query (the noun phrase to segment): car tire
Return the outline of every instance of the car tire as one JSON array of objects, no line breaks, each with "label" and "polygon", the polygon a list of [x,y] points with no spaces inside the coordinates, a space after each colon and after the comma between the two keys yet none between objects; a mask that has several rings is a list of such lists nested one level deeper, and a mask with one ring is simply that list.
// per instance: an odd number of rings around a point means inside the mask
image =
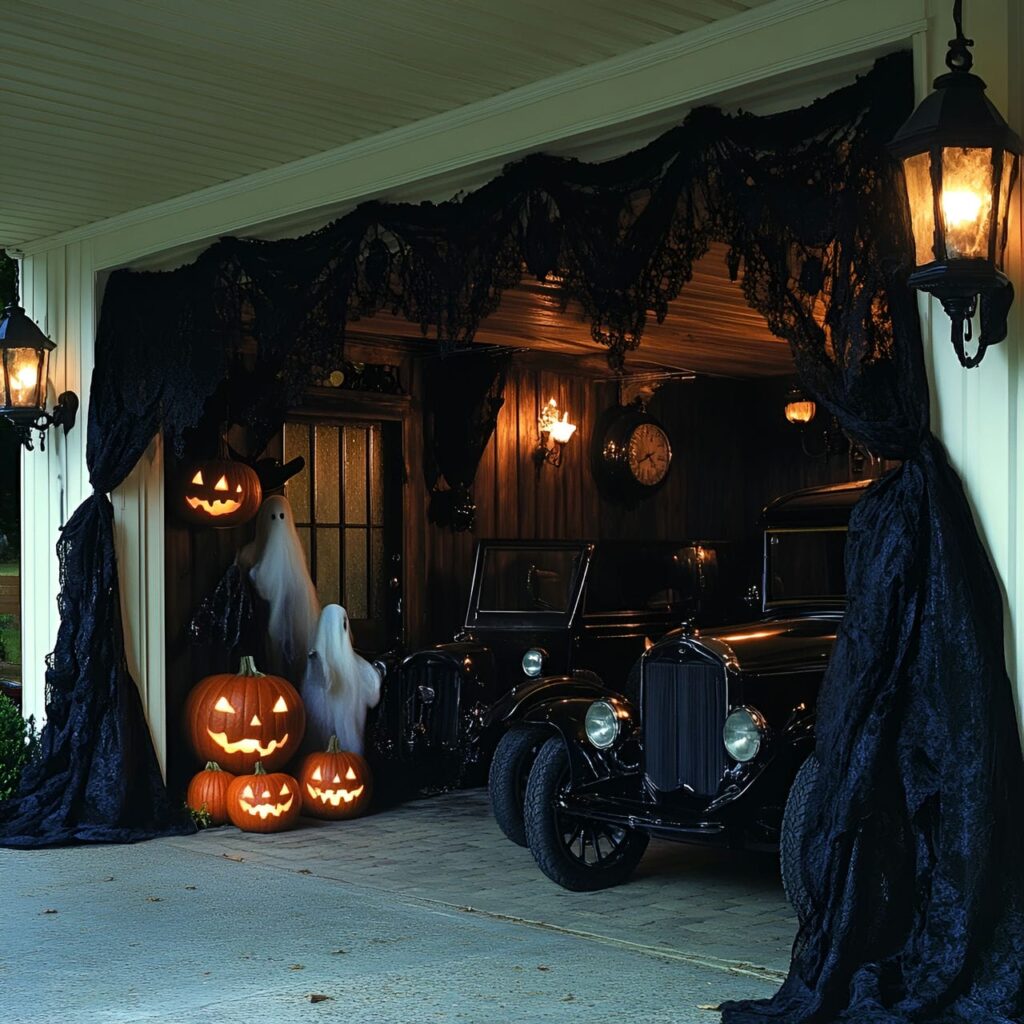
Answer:
[{"label": "car tire", "polygon": [[805,761],[797,773],[787,797],[783,815],[780,848],[780,865],[784,891],[801,924],[807,919],[811,910],[811,901],[802,872],[801,851],[809,802],[817,778],[819,763],[813,753]]},{"label": "car tire", "polygon": [[516,845],[527,847],[523,808],[528,777],[539,749],[551,735],[551,730],[541,726],[519,726],[508,730],[497,744],[491,763],[488,778],[488,788],[493,816],[504,835]]},{"label": "car tire", "polygon": [[[570,817],[557,807],[556,800],[569,783],[569,756],[563,738],[555,737],[545,742],[536,758],[528,780],[524,812],[528,845],[539,867],[546,876],[565,889],[578,892],[602,890],[624,883],[634,871],[648,845],[649,838],[645,833]],[[593,852],[592,862],[588,862],[587,849]],[[602,854],[602,841],[608,852]],[[578,835],[579,853],[575,848]]]}]

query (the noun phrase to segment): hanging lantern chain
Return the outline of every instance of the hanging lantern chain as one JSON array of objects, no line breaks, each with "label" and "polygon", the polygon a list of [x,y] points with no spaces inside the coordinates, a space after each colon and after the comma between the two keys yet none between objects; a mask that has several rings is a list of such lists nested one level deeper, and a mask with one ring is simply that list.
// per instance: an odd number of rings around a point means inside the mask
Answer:
[{"label": "hanging lantern chain", "polygon": [[963,31],[962,18],[962,0],[955,0],[953,10],[953,17],[956,34],[955,38],[948,42],[949,50],[946,56],[945,62],[950,71],[969,73],[973,66],[973,57],[969,48],[974,45],[974,40],[966,37]]}]

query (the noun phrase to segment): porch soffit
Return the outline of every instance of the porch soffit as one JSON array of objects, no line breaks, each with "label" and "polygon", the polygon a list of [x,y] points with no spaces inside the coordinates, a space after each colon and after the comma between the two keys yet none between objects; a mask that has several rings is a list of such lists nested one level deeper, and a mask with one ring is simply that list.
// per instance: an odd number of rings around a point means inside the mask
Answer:
[{"label": "porch soffit", "polygon": [[626,9],[612,0],[540,0],[455,2],[448,0],[191,0],[25,0],[5,11],[1,122],[8,159],[0,163],[0,245],[15,246],[345,146],[574,71],[632,55],[717,24],[750,18],[770,0],[634,0]]}]

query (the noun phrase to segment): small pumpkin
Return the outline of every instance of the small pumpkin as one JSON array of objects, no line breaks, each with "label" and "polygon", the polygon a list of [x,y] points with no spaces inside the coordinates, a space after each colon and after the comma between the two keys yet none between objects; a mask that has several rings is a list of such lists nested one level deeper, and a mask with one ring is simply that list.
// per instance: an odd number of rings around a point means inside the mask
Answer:
[{"label": "small pumpkin", "polygon": [[180,518],[191,525],[222,528],[235,527],[247,523],[256,515],[262,500],[262,490],[258,474],[244,462],[224,459],[192,462],[181,472],[172,497],[174,508]]},{"label": "small pumpkin", "polygon": [[368,809],[372,793],[372,777],[368,763],[360,754],[341,750],[336,736],[331,736],[326,752],[313,752],[304,759],[299,775],[304,812],[310,815],[335,820],[357,817]]},{"label": "small pumpkin", "polygon": [[297,690],[284,678],[259,672],[251,656],[244,656],[237,674],[219,674],[206,677],[193,688],[186,701],[185,722],[193,749],[201,761],[214,760],[233,773],[251,771],[256,762],[260,761],[271,771],[284,767],[298,749],[305,731],[305,711]]},{"label": "small pumpkin", "polygon": [[231,781],[227,793],[227,811],[230,821],[243,831],[265,833],[282,831],[292,827],[299,817],[301,806],[298,783],[294,777],[282,772],[267,773],[261,762],[257,762],[251,774],[241,775]]},{"label": "small pumpkin", "polygon": [[188,786],[186,800],[188,807],[194,811],[205,811],[213,825],[222,825],[228,822],[227,803],[227,793],[230,783],[234,779],[233,775],[222,770],[217,761],[208,761],[205,767],[192,778]]}]

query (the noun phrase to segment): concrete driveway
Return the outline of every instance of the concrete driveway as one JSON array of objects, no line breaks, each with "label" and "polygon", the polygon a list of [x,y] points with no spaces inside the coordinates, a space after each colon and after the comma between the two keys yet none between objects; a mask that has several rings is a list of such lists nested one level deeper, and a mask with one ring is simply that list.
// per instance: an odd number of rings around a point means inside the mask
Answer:
[{"label": "concrete driveway", "polygon": [[654,844],[633,882],[610,892],[580,895],[562,892],[540,875],[528,854],[500,837],[480,793],[453,793],[347,823],[313,825],[279,836],[252,836],[227,828],[130,847],[78,848],[36,852],[0,851],[4,911],[0,963],[0,1020],[7,1022],[280,1022],[333,1021],[411,1024],[422,1022],[716,1022],[712,1007],[723,999],[770,994],[784,971],[794,928],[770,859]]}]

